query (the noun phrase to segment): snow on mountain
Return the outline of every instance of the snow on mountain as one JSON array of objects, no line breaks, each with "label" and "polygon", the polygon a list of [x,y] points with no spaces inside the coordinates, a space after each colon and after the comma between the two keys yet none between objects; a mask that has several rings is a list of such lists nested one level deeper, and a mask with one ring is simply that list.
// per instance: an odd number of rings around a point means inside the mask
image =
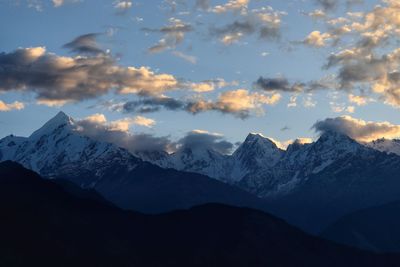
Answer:
[{"label": "snow on mountain", "polygon": [[82,187],[93,187],[101,176],[113,165],[128,170],[134,169],[142,160],[158,165],[163,168],[171,168],[181,171],[199,173],[227,183],[236,185],[260,197],[278,196],[289,193],[308,180],[312,176],[318,175],[341,160],[354,157],[361,158],[367,158],[372,152],[377,150],[400,155],[400,141],[381,139],[368,144],[361,144],[345,135],[333,132],[326,132],[314,143],[304,144],[297,140],[285,150],[280,149],[274,141],[259,134],[251,133],[232,155],[224,155],[207,147],[199,147],[193,148],[183,147],[174,153],[170,154],[160,151],[142,151],[133,155],[126,150],[111,144],[97,141],[83,135],[79,131],[77,125],[72,118],[61,112],[27,138],[10,135],[0,140],[0,161],[9,160],[16,161],[46,177],[57,177],[65,175],[85,178],[79,182]]},{"label": "snow on mountain", "polygon": [[182,149],[172,154],[150,153],[138,155],[144,160],[151,162],[164,168],[173,168],[178,170],[203,174],[227,183],[234,184],[261,197],[274,196],[288,193],[304,182],[312,175],[318,174],[339,160],[346,157],[367,155],[371,152],[371,148],[365,146],[343,134],[332,132],[325,132],[315,143],[304,144],[298,139],[285,150],[280,149],[274,141],[260,134],[250,133],[245,140],[232,155],[223,155],[215,151],[204,148],[188,149]]},{"label": "snow on mountain", "polygon": [[382,152],[385,152],[389,154],[392,153],[398,155],[400,155],[400,140],[398,139],[389,140],[389,139],[382,138],[365,144],[367,146]]},{"label": "snow on mountain", "polygon": [[332,163],[339,159],[339,158],[347,156],[349,154],[359,154],[368,149],[354,140],[347,136],[336,132],[326,132],[316,142],[304,147],[303,148],[300,153],[288,153],[289,164],[294,166],[299,165],[303,165],[303,169],[306,175],[312,173],[316,174],[322,171]]},{"label": "snow on mountain", "polygon": [[[76,126],[73,119],[61,111],[28,138],[9,136],[0,140],[0,161],[11,160],[21,163],[25,167],[35,171],[47,177],[61,176],[67,174],[72,174],[76,172],[87,173],[95,173],[95,176],[100,177],[104,169],[103,167],[105,162],[109,165],[113,163],[118,163],[132,169],[139,160],[125,150],[108,143],[99,142],[82,135],[76,130]],[[80,182],[82,187],[92,186],[96,183],[96,179],[91,178]]]},{"label": "snow on mountain", "polygon": [[272,140],[265,137],[260,134],[255,134],[251,133],[232,155],[224,155],[214,150],[202,147],[190,148],[182,148],[172,154],[156,152],[150,152],[146,153],[142,152],[137,154],[140,158],[164,168],[173,168],[181,171],[192,172],[203,174],[219,180],[233,184],[239,181],[249,173],[253,173],[259,170],[272,167],[280,160],[284,153]]},{"label": "snow on mountain", "polygon": [[145,160],[164,168],[172,168],[181,171],[199,173],[223,181],[228,182],[226,177],[229,177],[230,163],[229,157],[211,149],[201,148],[182,148],[171,154],[159,152],[150,152],[146,153],[142,152],[136,155]]},{"label": "snow on mountain", "polygon": [[289,193],[300,185],[306,182],[311,176],[322,172],[331,165],[340,160],[347,157],[367,155],[371,150],[345,135],[333,132],[326,132],[316,142],[308,144],[302,144],[299,142],[295,142],[288,147],[287,150],[282,152],[282,156],[274,165],[270,166],[264,165],[265,167],[245,175],[238,183],[240,187],[261,197],[276,197]]},{"label": "snow on mountain", "polygon": [[232,155],[223,155],[217,152],[203,148],[179,150],[172,154],[142,155],[141,158],[165,168],[173,168],[179,170],[203,174],[228,183],[235,184],[261,197],[279,195],[287,193],[294,189],[299,184],[307,180],[309,176],[320,172],[342,158],[354,155],[368,154],[371,149],[359,143],[345,135],[334,132],[326,132],[315,143],[304,144],[299,140],[288,146],[287,150],[280,149],[274,141],[260,134],[250,133],[245,140]]},{"label": "snow on mountain", "polygon": [[256,172],[258,170],[272,167],[280,160],[284,153],[284,151],[277,147],[277,145],[271,140],[265,137],[260,134],[256,134],[250,133],[245,140],[233,154],[232,157],[233,163],[231,175],[231,179],[234,181],[238,181],[242,179],[247,174]]}]

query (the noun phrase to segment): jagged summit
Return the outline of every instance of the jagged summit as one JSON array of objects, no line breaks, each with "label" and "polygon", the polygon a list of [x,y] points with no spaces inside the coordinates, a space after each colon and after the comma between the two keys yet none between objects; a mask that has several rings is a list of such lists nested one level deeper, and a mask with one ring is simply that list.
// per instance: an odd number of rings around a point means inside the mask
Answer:
[{"label": "jagged summit", "polygon": [[55,131],[55,130],[65,126],[72,126],[74,122],[73,119],[62,111],[59,111],[53,118],[48,121],[40,128],[33,133],[31,134],[30,139],[35,139],[39,138],[44,135],[48,135]]},{"label": "jagged summit", "polygon": [[249,133],[244,142],[245,143],[253,143],[257,142],[261,144],[269,144],[273,145],[277,147],[276,143],[271,139],[259,133]]},{"label": "jagged summit", "polygon": [[238,148],[234,153],[238,156],[244,152],[250,149],[257,150],[263,154],[263,150],[269,151],[273,151],[280,150],[275,142],[269,138],[266,137],[261,134],[255,133],[249,133],[245,140]]},{"label": "jagged summit", "polygon": [[317,150],[330,151],[339,151],[354,152],[359,151],[367,148],[363,145],[345,134],[333,131],[325,131],[320,137],[313,145]]},{"label": "jagged summit", "polygon": [[[57,176],[61,173],[83,172],[87,170],[96,170],[96,177],[105,163],[110,164],[113,162],[125,162],[125,168],[132,168],[139,160],[127,151],[109,143],[97,141],[81,134],[75,130],[75,124],[74,120],[63,112],[60,112],[27,138],[6,137],[0,141],[0,161],[9,160],[15,161],[20,163],[25,167],[33,170],[47,177]],[[89,186],[92,181],[84,181],[79,185]]]},{"label": "jagged summit", "polygon": [[348,136],[337,132],[329,131],[323,133],[318,140],[312,143],[303,144],[301,140],[294,141],[285,151],[272,139],[258,133],[249,133],[244,142],[230,155],[224,155],[205,146],[198,146],[179,150],[172,154],[143,151],[134,155],[127,151],[112,144],[97,141],[76,131],[77,123],[69,116],[63,112],[59,112],[39,129],[28,138],[9,136],[0,140],[0,161],[9,160],[18,161],[28,168],[38,171],[47,176],[54,176],[59,170],[70,171],[79,166],[83,170],[98,170],[104,162],[113,162],[121,166],[125,164],[131,169],[140,161],[137,157],[161,167],[203,174],[225,182],[234,184],[243,181],[248,181],[242,187],[261,196],[265,196],[272,192],[287,191],[303,181],[307,180],[309,176],[321,173],[328,167],[345,158],[367,158],[374,153],[373,149],[392,153],[400,154],[400,142],[396,140],[378,140],[371,145],[357,142]]},{"label": "jagged summit", "polygon": [[400,155],[400,141],[399,139],[395,139],[391,140],[389,139],[381,138],[365,144],[367,146],[374,149],[382,152],[386,152],[388,154],[393,154]]},{"label": "jagged summit", "polygon": [[339,141],[356,142],[356,141],[347,135],[346,134],[335,131],[327,131],[323,132],[318,140],[318,141],[322,142],[331,141],[335,141],[335,142]]}]

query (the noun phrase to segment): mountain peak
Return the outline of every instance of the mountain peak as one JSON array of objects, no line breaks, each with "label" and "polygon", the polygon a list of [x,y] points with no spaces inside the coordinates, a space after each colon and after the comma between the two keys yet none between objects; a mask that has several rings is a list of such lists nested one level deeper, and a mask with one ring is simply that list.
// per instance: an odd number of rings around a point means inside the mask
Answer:
[{"label": "mountain peak", "polygon": [[318,140],[318,142],[331,143],[341,142],[345,142],[356,143],[356,141],[347,135],[345,134],[334,131],[327,131],[323,133]]},{"label": "mountain peak", "polygon": [[62,111],[60,111],[51,119],[62,120],[66,120],[71,118],[67,115],[67,114]]},{"label": "mountain peak", "polygon": [[49,134],[55,130],[56,129],[60,127],[68,125],[71,126],[73,123],[73,119],[64,113],[65,112],[59,111],[53,118],[48,121],[39,129],[32,134],[29,138],[34,139],[38,138],[44,135]]},{"label": "mountain peak", "polygon": [[272,147],[276,148],[278,147],[274,141],[267,137],[259,133],[249,133],[245,140],[243,144],[252,144],[256,143],[266,145],[272,146]]},{"label": "mountain peak", "polygon": [[354,153],[366,147],[350,137],[342,133],[332,131],[324,132],[313,146],[313,147],[318,148],[319,152],[324,151],[327,153],[339,153],[338,151],[342,151],[341,153],[345,152],[343,151]]}]

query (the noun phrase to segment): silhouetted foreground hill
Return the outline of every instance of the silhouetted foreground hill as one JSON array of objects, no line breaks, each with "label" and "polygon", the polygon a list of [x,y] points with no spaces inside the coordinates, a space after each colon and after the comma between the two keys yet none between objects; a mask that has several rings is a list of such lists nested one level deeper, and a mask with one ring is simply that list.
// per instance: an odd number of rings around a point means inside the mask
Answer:
[{"label": "silhouetted foreground hill", "polygon": [[337,242],[365,249],[376,251],[400,251],[400,200],[382,205],[361,210],[344,216],[325,230],[321,235]]},{"label": "silhouetted foreground hill", "polygon": [[120,210],[110,205],[85,198],[77,198],[67,193],[58,185],[43,179],[33,172],[25,169],[16,163],[5,162],[0,164],[0,266],[325,266],[399,266],[400,258],[394,255],[378,255],[344,247],[308,235],[282,221],[262,212],[245,208],[236,208],[222,205],[210,204],[182,211],[177,211],[161,215],[148,215]]}]

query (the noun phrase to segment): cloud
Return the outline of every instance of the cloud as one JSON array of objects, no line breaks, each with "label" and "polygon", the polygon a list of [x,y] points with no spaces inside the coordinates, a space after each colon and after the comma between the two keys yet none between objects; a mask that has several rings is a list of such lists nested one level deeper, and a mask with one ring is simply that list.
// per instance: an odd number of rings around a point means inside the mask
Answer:
[{"label": "cloud", "polygon": [[39,105],[44,105],[50,107],[60,107],[65,105],[70,101],[66,100],[53,100],[43,99],[39,99],[36,103]]},{"label": "cloud", "polygon": [[136,116],[133,121],[134,124],[146,127],[151,128],[156,124],[156,121],[152,119],[141,116]]},{"label": "cloud", "polygon": [[314,19],[325,19],[327,15],[324,10],[318,9],[317,9],[313,11],[308,13],[303,13],[306,15]]},{"label": "cloud", "polygon": [[167,74],[157,74],[147,67],[124,67],[117,65],[114,59],[109,54],[101,54],[82,56],[68,57],[58,56],[51,53],[46,53],[45,47],[35,47],[33,48],[21,48],[9,53],[0,53],[0,91],[9,91],[13,90],[24,91],[31,91],[35,93],[40,101],[66,101],[78,101],[97,97],[112,91],[122,94],[158,95],[168,91],[182,89],[182,85],[173,75]]},{"label": "cloud", "polygon": [[315,0],[315,2],[319,5],[325,10],[330,11],[336,8],[338,4],[339,1],[337,0]]},{"label": "cloud", "polygon": [[326,42],[332,39],[332,37],[330,33],[322,33],[319,31],[313,31],[304,39],[303,43],[310,46],[318,47],[322,47],[326,46]]},{"label": "cloud", "polygon": [[129,113],[146,113],[157,112],[161,110],[162,108],[173,111],[185,110],[187,105],[184,101],[178,100],[170,97],[164,96],[148,98],[143,98],[138,100],[125,102],[125,103],[114,104],[109,107],[113,110]]},{"label": "cloud", "polygon": [[373,102],[374,100],[366,96],[361,96],[350,94],[348,96],[349,103],[353,103],[359,106],[363,106],[369,103],[369,102]]},{"label": "cloud", "polygon": [[196,0],[195,6],[200,9],[207,10],[210,8],[210,0]]},{"label": "cloud", "polygon": [[64,45],[64,48],[69,48],[72,52],[76,53],[91,54],[98,54],[103,53],[105,52],[101,49],[96,41],[96,38],[101,34],[95,33],[91,33],[79,36],[72,41]]},{"label": "cloud", "polygon": [[228,91],[221,94],[216,101],[211,101],[199,100],[189,103],[186,108],[190,112],[194,114],[206,111],[217,111],[222,113],[235,115],[237,117],[244,119],[250,116],[250,114],[253,110],[256,114],[264,114],[263,105],[273,105],[277,103],[280,99],[282,95],[275,93],[268,96],[263,94],[257,93],[251,93],[244,89],[239,89],[232,91]]},{"label": "cloud", "polygon": [[288,108],[294,108],[298,106],[298,99],[302,93],[302,103],[303,107],[308,108],[312,108],[316,107],[317,103],[313,97],[313,93],[316,91],[332,89],[337,87],[331,76],[326,76],[319,80],[310,81],[306,82],[297,82],[291,83],[288,79],[284,77],[271,78],[260,77],[257,81],[252,84],[254,89],[276,94],[281,92],[290,94],[289,102],[287,105]]},{"label": "cloud", "polygon": [[197,62],[197,58],[195,56],[191,56],[179,51],[174,51],[171,53],[177,57],[181,58],[188,62],[192,64],[196,64]]},{"label": "cloud", "polygon": [[16,101],[12,103],[6,103],[1,100],[0,101],[0,112],[3,112],[15,110],[21,110],[25,108],[25,107],[24,103],[17,101]]},{"label": "cloud", "polygon": [[257,93],[251,93],[244,89],[239,89],[237,90],[222,92],[216,100],[205,100],[201,98],[197,99],[181,100],[165,96],[152,98],[145,98],[134,101],[129,101],[124,103],[108,105],[113,110],[129,113],[148,113],[160,111],[161,109],[165,109],[173,111],[185,111],[192,114],[196,114],[209,111],[216,111],[225,114],[229,114],[242,119],[249,117],[252,112],[259,114],[264,114],[263,105],[275,105],[281,98],[280,94],[275,93],[268,95]]},{"label": "cloud", "polygon": [[271,137],[266,137],[275,143],[277,147],[283,150],[285,150],[291,145],[297,143],[295,144],[300,144],[302,145],[311,143],[314,141],[310,138],[298,138],[294,140],[291,139],[286,141],[279,141]]},{"label": "cloud", "polygon": [[160,33],[164,35],[163,38],[158,41],[158,43],[148,49],[148,52],[153,53],[158,53],[164,51],[168,49],[174,49],[178,45],[183,42],[186,33],[191,32],[193,29],[191,25],[183,22],[182,20],[175,18],[170,18],[167,26],[162,27],[158,29],[143,28],[142,30],[147,32],[154,33]]},{"label": "cloud", "polygon": [[303,99],[303,106],[306,108],[312,108],[316,107],[317,103],[314,99],[313,100],[312,94],[307,94]]},{"label": "cloud", "polygon": [[64,0],[52,0],[52,2],[54,6],[55,7],[59,7],[63,5],[64,4]]},{"label": "cloud", "polygon": [[275,40],[280,37],[281,17],[284,13],[273,10],[271,7],[265,7],[258,9],[254,9],[241,13],[237,19],[230,23],[220,26],[216,26],[210,27],[210,35],[218,38],[220,42],[226,45],[230,45],[240,40],[246,36],[255,35],[260,39],[267,40]]},{"label": "cloud", "polygon": [[150,134],[132,132],[127,125],[131,125],[137,121],[136,119],[126,118],[114,121],[108,121],[103,114],[94,114],[83,119],[74,121],[75,130],[82,134],[103,142],[112,143],[120,147],[124,148],[133,153],[161,151],[170,152],[174,152],[178,150],[191,149],[207,149],[216,151],[223,154],[227,154],[231,152],[233,144],[225,140],[221,134],[206,132],[208,131],[196,130],[190,131],[183,137],[174,143],[167,136],[157,137]]},{"label": "cloud", "polygon": [[[384,0],[369,11],[353,13],[349,12],[343,17],[339,17],[327,20],[327,32],[323,33],[316,31],[311,33],[303,42],[318,47],[326,46],[328,40],[334,47],[338,47],[338,50],[328,56],[324,69],[329,70],[334,69],[335,73],[336,85],[331,89],[341,90],[353,95],[362,94],[365,99],[375,97],[381,100],[386,104],[398,107],[400,106],[400,50],[398,47],[398,42],[400,23],[398,16],[400,12],[400,6],[397,0]],[[361,103],[362,99],[351,98],[350,100],[357,104]],[[347,1],[347,4],[354,4],[362,1]],[[333,5],[335,1],[327,1]]]},{"label": "cloud", "polygon": [[102,114],[94,114],[83,119],[74,121],[75,126],[77,131],[84,135],[88,136],[97,140],[114,144],[118,146],[126,149],[133,153],[144,151],[169,151],[171,148],[174,149],[174,144],[170,141],[168,137],[156,137],[152,135],[143,133],[134,133],[130,132],[129,128],[135,121],[135,119],[127,118],[115,121],[107,121],[106,117]]},{"label": "cloud", "polygon": [[110,93],[121,94],[134,94],[142,99],[115,106],[112,109],[128,112],[138,112],[142,113],[158,111],[162,108],[178,111],[182,110],[194,114],[207,111],[218,111],[224,113],[228,113],[241,118],[246,118],[253,112],[261,115],[263,105],[273,105],[279,101],[280,95],[274,92],[262,93],[251,93],[244,89],[223,92],[215,99],[206,99],[199,95],[184,96],[184,100],[175,99],[166,95],[168,92],[182,90],[193,93],[203,93],[230,86],[238,86],[236,81],[228,82],[221,78],[207,80],[200,82],[195,82],[179,79],[170,74],[156,73],[147,67],[119,66],[110,53],[94,53],[98,50],[93,33],[76,38],[66,46],[74,50],[89,53],[69,57],[47,52],[45,47],[21,48],[9,53],[0,53],[0,92],[12,91],[31,92],[35,95],[38,104],[42,104],[50,106],[60,106],[70,102],[76,102],[99,97]]},{"label": "cloud", "polygon": [[348,136],[354,139],[359,141],[366,142],[372,141],[380,138],[384,138],[391,139],[400,137],[400,125],[395,125],[388,122],[379,122],[365,121],[360,119],[356,119],[349,116],[343,116],[335,118],[329,118],[321,121],[316,122],[313,127],[316,131],[320,133],[331,132],[337,132]]},{"label": "cloud", "polygon": [[216,133],[211,133],[207,131],[199,130],[194,130],[186,134],[186,136],[181,139],[177,142],[178,146],[178,150],[184,151],[186,149],[196,150],[198,149],[205,150],[203,149],[212,150],[218,152],[222,154],[230,154],[234,146],[233,144],[225,140],[224,139],[223,135]]},{"label": "cloud", "polygon": [[373,53],[365,53],[357,48],[353,50],[345,50],[330,56],[327,66],[329,68],[334,66],[339,68],[338,74],[337,76],[341,89],[351,90],[357,87],[363,87],[370,90],[370,92],[382,95],[386,103],[395,106],[400,106],[400,71],[399,67],[400,59],[400,49],[397,49],[387,54],[380,56],[378,56]]},{"label": "cloud", "polygon": [[365,1],[361,0],[347,0],[343,1],[337,0],[315,0],[315,3],[320,6],[326,11],[332,11],[336,9],[342,1],[347,7],[349,7],[356,4],[361,4]]},{"label": "cloud", "polygon": [[[76,3],[82,1],[80,0],[51,0],[52,4],[53,2],[53,7],[57,8],[62,6],[68,2],[72,3]],[[37,0],[36,2],[38,2]]]},{"label": "cloud", "polygon": [[195,92],[200,93],[210,92],[216,90],[214,89],[218,89],[230,86],[238,86],[238,81],[228,82],[221,78],[216,78],[218,79],[207,80],[200,82],[196,83],[186,82],[185,85],[187,87]]},{"label": "cloud", "polygon": [[251,0],[229,0],[226,4],[222,5],[218,5],[213,8],[212,9],[211,11],[215,13],[223,13],[231,11],[240,11],[246,9],[250,1]]},{"label": "cloud", "polygon": [[132,5],[132,1],[127,1],[119,0],[114,2],[114,8],[118,10],[119,11],[125,11],[131,8],[133,4]]},{"label": "cloud", "polygon": [[355,107],[353,106],[346,106],[346,104],[342,103],[340,103],[330,102],[331,110],[335,113],[343,113],[341,112],[354,113],[355,111]]},{"label": "cloud", "polygon": [[261,76],[257,81],[253,84],[255,88],[270,92],[272,91],[293,92],[291,93],[301,92],[304,90],[305,84],[301,83],[297,83],[291,84],[290,83],[287,79],[282,77],[278,78],[265,78]]}]

